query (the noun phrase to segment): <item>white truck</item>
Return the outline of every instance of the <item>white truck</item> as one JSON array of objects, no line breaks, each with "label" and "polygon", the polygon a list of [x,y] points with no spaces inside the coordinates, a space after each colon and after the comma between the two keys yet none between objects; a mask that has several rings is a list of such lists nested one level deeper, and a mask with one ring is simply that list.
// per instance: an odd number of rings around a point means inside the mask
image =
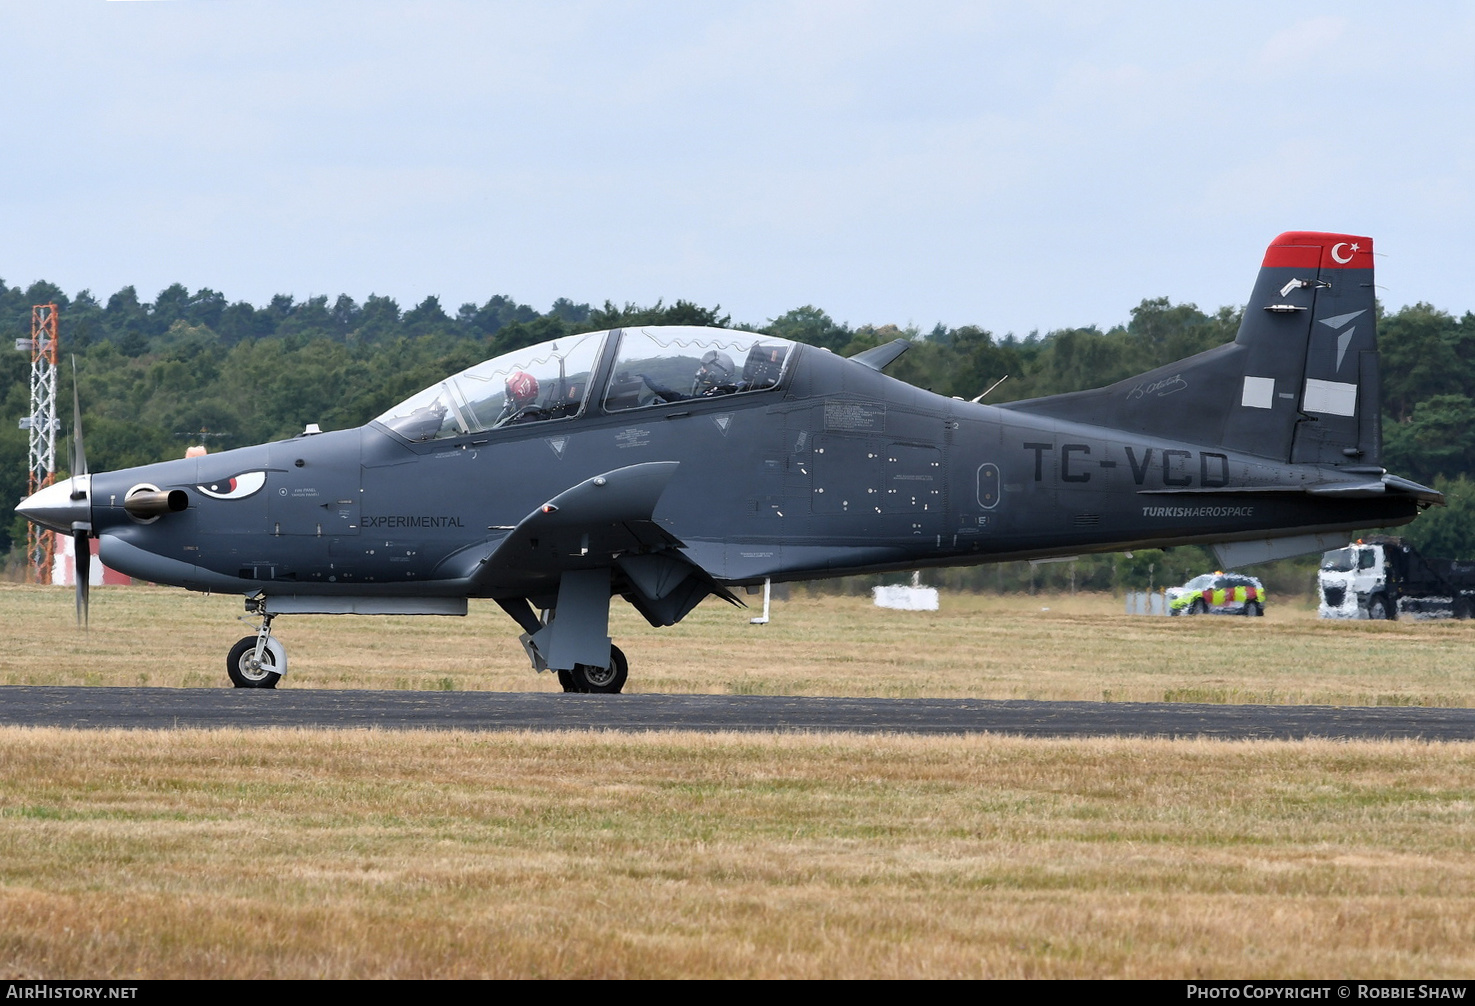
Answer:
[{"label": "white truck", "polygon": [[1354,542],[1345,547],[1324,553],[1318,575],[1319,613],[1322,618],[1394,619],[1400,617],[1469,619],[1475,611],[1475,562],[1423,557],[1416,549],[1395,537],[1379,536]]}]

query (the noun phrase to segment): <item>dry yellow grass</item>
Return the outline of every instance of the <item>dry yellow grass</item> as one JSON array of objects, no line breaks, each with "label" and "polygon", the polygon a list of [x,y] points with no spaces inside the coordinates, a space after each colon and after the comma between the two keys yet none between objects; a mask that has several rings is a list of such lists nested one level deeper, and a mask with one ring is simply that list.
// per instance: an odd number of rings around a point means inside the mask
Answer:
[{"label": "dry yellow grass", "polygon": [[[877,610],[866,598],[814,597],[798,592],[792,601],[775,603],[771,625],[751,626],[748,612],[710,601],[677,627],[654,630],[622,603],[614,605],[611,632],[631,659],[630,691],[1219,702],[1435,705],[1475,706],[1475,677],[1468,654],[1475,648],[1475,622],[1323,623],[1304,610],[1274,605],[1263,619],[1128,617],[1111,597],[944,596],[939,613]],[[0,585],[8,645],[0,650],[0,684],[83,684],[224,687],[224,652],[248,629],[235,621],[241,612],[240,598],[152,588],[95,589],[91,629],[84,635],[73,628],[69,590]],[[510,620],[491,602],[474,602],[469,618],[283,617],[275,625],[292,659],[286,687],[337,688],[555,690],[551,676],[531,673]]]},{"label": "dry yellow grass", "polygon": [[[1467,843],[1475,786],[1471,744],[1308,743],[952,738],[227,731],[95,732],[0,728],[0,969],[9,977],[731,976],[1432,977],[1468,975],[1475,960],[1475,863]],[[1128,619],[1109,598],[945,598],[940,613],[880,612],[861,599],[795,597],[763,628],[726,606],[706,605],[679,627],[655,631],[618,607],[612,631],[631,655],[637,690],[823,694],[1472,704],[1469,624],[1325,624],[1285,606],[1260,619]],[[91,633],[72,629],[69,592],[0,585],[8,644],[0,653],[0,683],[224,686],[223,651],[239,634],[239,599],[143,588],[96,591]],[[501,611],[483,603],[466,619],[287,618],[278,622],[294,658],[289,687],[551,689],[528,670]]]},{"label": "dry yellow grass", "polygon": [[1475,859],[1467,845],[1475,788],[1470,745],[854,737],[316,732],[82,732],[0,729],[0,969],[9,977],[927,977],[1460,977],[1475,968]]}]

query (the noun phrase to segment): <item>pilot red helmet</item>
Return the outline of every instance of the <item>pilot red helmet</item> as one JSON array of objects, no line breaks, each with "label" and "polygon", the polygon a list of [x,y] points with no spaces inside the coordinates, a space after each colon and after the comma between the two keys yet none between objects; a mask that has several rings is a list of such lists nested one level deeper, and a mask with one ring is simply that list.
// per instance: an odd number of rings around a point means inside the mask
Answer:
[{"label": "pilot red helmet", "polygon": [[532,375],[522,370],[514,370],[506,380],[506,391],[508,399],[519,406],[525,406],[535,401],[539,393],[539,385],[537,379]]}]

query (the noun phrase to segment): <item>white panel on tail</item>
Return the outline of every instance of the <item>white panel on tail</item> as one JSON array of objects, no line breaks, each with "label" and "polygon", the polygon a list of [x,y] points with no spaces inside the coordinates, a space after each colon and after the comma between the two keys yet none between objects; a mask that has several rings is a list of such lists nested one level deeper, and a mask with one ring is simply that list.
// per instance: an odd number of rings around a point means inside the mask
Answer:
[{"label": "white panel on tail", "polygon": [[1273,403],[1275,382],[1273,378],[1256,377],[1246,376],[1244,379],[1241,406],[1265,409],[1272,409]]},{"label": "white panel on tail", "polygon": [[1303,403],[1303,411],[1342,416],[1353,416],[1356,410],[1357,396],[1357,384],[1334,382],[1308,378],[1306,382]]}]

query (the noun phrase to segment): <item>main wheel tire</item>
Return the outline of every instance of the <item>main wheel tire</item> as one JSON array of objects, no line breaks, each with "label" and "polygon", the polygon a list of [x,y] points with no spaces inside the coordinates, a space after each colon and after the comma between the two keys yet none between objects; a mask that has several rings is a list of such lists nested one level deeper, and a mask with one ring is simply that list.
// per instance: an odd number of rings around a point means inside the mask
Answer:
[{"label": "main wheel tire", "polygon": [[1188,609],[1188,613],[1194,615],[1208,614],[1208,607],[1204,599],[1200,597],[1194,600]]},{"label": "main wheel tire", "polygon": [[1244,615],[1248,617],[1259,617],[1263,616],[1263,607],[1258,601],[1252,601],[1247,603],[1244,609]]},{"label": "main wheel tire", "polygon": [[235,688],[275,688],[286,669],[286,657],[284,648],[275,638],[268,638],[260,665],[256,664],[254,658],[257,636],[246,636],[232,647],[227,658],[227,672]]},{"label": "main wheel tire", "polygon": [[568,670],[556,670],[557,678],[564,692],[569,693],[578,692],[579,689],[572,672]]},{"label": "main wheel tire", "polygon": [[1372,620],[1393,620],[1397,615],[1382,595],[1377,595],[1368,601],[1368,617]]},{"label": "main wheel tire", "polygon": [[605,694],[616,694],[621,692],[628,676],[628,664],[625,656],[618,646],[611,646],[611,657],[609,666],[603,668],[590,665],[576,665],[571,674],[577,686],[576,690],[581,692]]}]

